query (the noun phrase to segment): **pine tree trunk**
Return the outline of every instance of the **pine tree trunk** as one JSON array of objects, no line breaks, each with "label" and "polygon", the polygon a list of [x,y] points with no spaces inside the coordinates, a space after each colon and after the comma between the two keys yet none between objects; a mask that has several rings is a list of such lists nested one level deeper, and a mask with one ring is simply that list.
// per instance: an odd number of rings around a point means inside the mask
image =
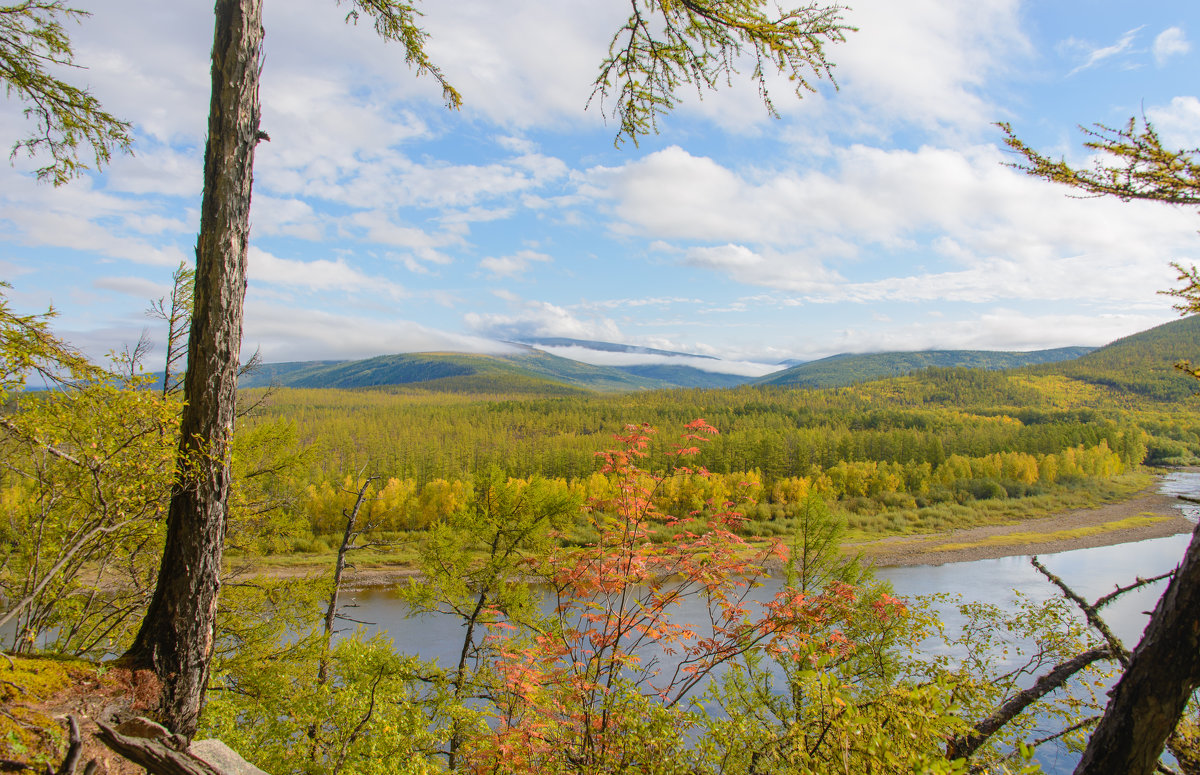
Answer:
[{"label": "pine tree trunk", "polygon": [[155,593],[137,637],[125,659],[132,667],[153,669],[162,684],[160,713],[166,726],[189,739],[196,730],[211,660],[229,484],[228,450],[233,431],[242,324],[254,152],[260,138],[258,85],[261,66],[262,0],[217,0],[212,67],[212,86],[200,231],[196,250],[195,307],[190,332],[177,478],[171,494],[164,554]]},{"label": "pine tree trunk", "polygon": [[1200,529],[1198,525],[1181,564],[1159,601],[1140,643],[1131,656],[1128,667],[1110,694],[1110,700],[1105,713],[1090,739],[1074,775],[1106,775],[1111,772],[1126,775],[1148,775],[1154,771],[1168,737],[1175,728],[1192,692],[1200,685]]}]

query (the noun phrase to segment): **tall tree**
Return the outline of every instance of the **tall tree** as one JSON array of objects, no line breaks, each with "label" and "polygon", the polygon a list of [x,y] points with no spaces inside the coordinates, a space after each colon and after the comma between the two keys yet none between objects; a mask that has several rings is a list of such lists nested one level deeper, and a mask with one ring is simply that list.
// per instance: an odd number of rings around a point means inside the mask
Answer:
[{"label": "tall tree", "polygon": [[194,733],[204,695],[212,649],[229,486],[228,452],[234,425],[236,381],[242,334],[242,303],[245,291],[252,167],[255,148],[261,139],[258,84],[261,68],[262,0],[218,0],[212,62],[212,84],[200,232],[197,244],[193,318],[190,331],[177,471],[171,494],[164,553],[153,599],[127,658],[133,666],[153,669],[161,681],[161,714],[172,730],[189,737]]},{"label": "tall tree", "polygon": [[[1133,775],[1147,775],[1154,771],[1164,748],[1194,692],[1200,687],[1200,544],[1199,526],[1178,568],[1159,601],[1149,623],[1122,676],[1111,692],[1107,709],[1093,733],[1075,773],[1085,775],[1118,772]],[[1040,154],[1018,138],[1008,124],[1001,124],[1008,146],[1025,159],[1014,167],[1037,177],[1061,183],[1094,195],[1115,196],[1122,200],[1145,200],[1190,207],[1200,203],[1200,149],[1174,150],[1164,146],[1152,124],[1131,119],[1120,129],[1098,124],[1084,131],[1088,138],[1084,145],[1099,155],[1091,168],[1078,168]],[[1184,286],[1169,293],[1183,299],[1177,308],[1184,314],[1200,313],[1200,276],[1195,268],[1178,267]],[[1200,379],[1200,373],[1188,363],[1180,366]]]},{"label": "tall tree", "polygon": [[[155,670],[162,684],[161,710],[164,721],[177,733],[190,736],[195,730],[204,692],[212,644],[229,482],[228,449],[233,429],[244,298],[253,159],[257,143],[269,137],[260,129],[258,87],[262,64],[262,0],[217,0],[212,67],[212,89],[196,273],[177,479],[172,492],[165,549],[156,592],[138,636],[126,659],[131,666]],[[823,46],[841,40],[846,29],[838,6],[821,7],[815,4],[775,14],[764,0],[633,0],[630,18],[613,39],[595,85],[594,96],[619,95],[612,113],[620,119],[618,139],[653,130],[655,117],[674,106],[673,94],[683,84],[714,88],[733,73],[744,56],[753,61],[753,76],[769,109],[765,72],[770,66],[796,79],[798,92],[810,87],[809,72],[818,79],[830,75]],[[409,66],[439,80],[447,106],[457,107],[462,99],[426,54],[416,6],[403,0],[337,0],[350,6],[348,22],[368,15],[381,37],[403,44]]]}]

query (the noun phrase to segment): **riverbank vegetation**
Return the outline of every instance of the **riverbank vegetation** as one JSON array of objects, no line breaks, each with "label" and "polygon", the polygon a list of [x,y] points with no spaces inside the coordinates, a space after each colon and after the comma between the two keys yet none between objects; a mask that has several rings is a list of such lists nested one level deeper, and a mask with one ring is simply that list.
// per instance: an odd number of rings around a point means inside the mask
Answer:
[{"label": "riverbank vegetation", "polygon": [[[846,518],[852,540],[1019,520],[1126,497],[1147,485],[1141,464],[1190,463],[1200,454],[1200,424],[1170,403],[1128,402],[1128,395],[1059,377],[936,368],[905,377],[834,390],[815,391],[744,387],[726,390],[681,390],[613,396],[547,397],[449,394],[407,389],[360,391],[278,389],[248,426],[285,428],[313,452],[271,486],[296,535],[289,549],[298,556],[330,553],[336,545],[342,511],[360,473],[377,476],[367,507],[383,537],[400,545],[466,503],[472,472],[496,466],[514,478],[541,477],[560,490],[584,499],[603,496],[612,483],[593,469],[595,456],[632,416],[670,433],[698,415],[722,430],[697,462],[713,474],[702,483],[667,487],[657,495],[661,509],[681,514],[745,489],[756,501],[739,530],[743,536],[776,536],[790,533],[797,505],[813,492]],[[581,543],[593,538],[582,523],[566,539]]]}]

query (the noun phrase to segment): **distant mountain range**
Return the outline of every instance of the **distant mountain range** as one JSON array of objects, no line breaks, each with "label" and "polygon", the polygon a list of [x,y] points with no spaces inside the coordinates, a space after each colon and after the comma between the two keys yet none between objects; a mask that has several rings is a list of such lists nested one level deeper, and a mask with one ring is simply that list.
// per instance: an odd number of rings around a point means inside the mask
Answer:
[{"label": "distant mountain range", "polygon": [[[266,364],[240,380],[243,387],[283,386],[317,388],[348,388],[418,386],[422,389],[486,394],[537,393],[568,394],[581,391],[620,392],[672,388],[723,388],[746,384],[809,388],[839,387],[903,374],[931,367],[961,367],[991,370],[1023,368],[1135,392],[1152,398],[1173,399],[1192,392],[1194,381],[1172,368],[1177,359],[1200,362],[1200,316],[1193,316],[1125,338],[1101,348],[1071,347],[1029,352],[954,350],[837,355],[793,366],[757,379],[676,362],[709,359],[717,369],[722,362],[716,358],[621,344],[562,338],[540,338],[509,345],[513,351],[501,354],[425,353],[388,355],[359,361],[321,361]],[[606,353],[647,356],[633,365],[593,365],[541,350],[538,346],[562,352],[577,348]]]}]

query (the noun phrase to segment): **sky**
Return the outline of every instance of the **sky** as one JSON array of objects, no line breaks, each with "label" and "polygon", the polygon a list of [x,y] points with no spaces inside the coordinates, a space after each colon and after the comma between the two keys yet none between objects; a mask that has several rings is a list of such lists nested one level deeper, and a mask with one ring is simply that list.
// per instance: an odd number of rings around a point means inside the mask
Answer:
[{"label": "sky", "polygon": [[[1080,197],[1014,170],[995,122],[1008,122],[1029,145],[1077,164],[1091,163],[1077,126],[1149,117],[1170,147],[1200,148],[1200,3],[1184,0],[1137,4],[1104,0],[853,0],[843,15],[857,29],[827,51],[836,79],[797,99],[785,78],[768,79],[777,119],[764,108],[747,70],[719,91],[682,90],[678,108],[637,144],[614,144],[618,126],[590,96],[599,63],[630,5],[616,0],[462,0],[420,3],[430,55],[465,99],[461,111],[446,110],[436,82],[407,68],[401,47],[378,40],[369,23],[346,24],[347,7],[332,0],[266,0],[262,127],[272,138],[257,147],[243,352],[259,349],[265,361],[344,359],[417,351],[495,352],[524,337],[563,337],[630,344],[693,354],[690,365],[751,375],[836,353],[934,349],[1026,350],[1105,343],[1174,319],[1171,262],[1200,263],[1200,216],[1184,207]],[[164,330],[145,314],[149,301],[166,295],[174,268],[192,257],[198,225],[213,19],[210,2],[79,0],[93,15],[70,28],[80,70],[67,74],[134,127],[134,153],[57,189],[33,179],[39,159],[14,158],[0,169],[0,277],[17,312],[57,311],[54,330],[93,356],[132,345],[145,329],[162,357]],[[0,104],[0,144],[12,144],[31,131],[18,100]],[[592,362],[644,362],[652,357],[590,353]]]}]

